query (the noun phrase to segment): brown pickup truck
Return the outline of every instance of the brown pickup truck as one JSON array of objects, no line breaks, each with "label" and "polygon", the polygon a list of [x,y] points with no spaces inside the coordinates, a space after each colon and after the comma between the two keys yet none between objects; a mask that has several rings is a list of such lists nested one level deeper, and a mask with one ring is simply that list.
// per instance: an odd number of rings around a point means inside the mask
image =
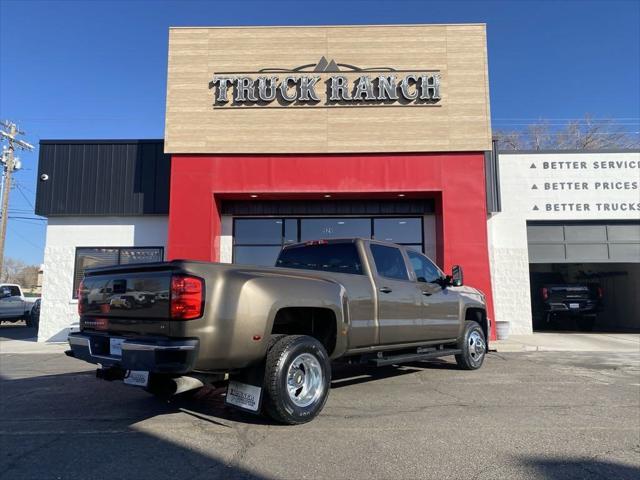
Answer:
[{"label": "brown pickup truck", "polygon": [[280,422],[293,424],[309,421],[321,411],[329,394],[332,362],[365,363],[383,366],[453,355],[461,369],[477,369],[484,363],[489,328],[484,295],[474,288],[463,286],[461,267],[454,267],[452,276],[447,276],[424,255],[404,246],[364,239],[316,240],[283,248],[275,267],[264,267],[179,260],[169,262],[108,267],[88,271],[79,289],[80,332],[69,335],[69,355],[99,365],[97,377],[143,387],[155,394],[180,393],[228,378],[226,404],[256,413],[264,411]]}]

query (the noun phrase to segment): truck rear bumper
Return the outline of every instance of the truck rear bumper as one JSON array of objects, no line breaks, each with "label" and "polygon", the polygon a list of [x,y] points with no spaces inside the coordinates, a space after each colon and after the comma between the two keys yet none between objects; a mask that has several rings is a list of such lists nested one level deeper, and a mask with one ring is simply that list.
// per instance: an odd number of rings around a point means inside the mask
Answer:
[{"label": "truck rear bumper", "polygon": [[144,339],[124,339],[121,344],[121,355],[115,355],[110,353],[110,338],[121,338],[114,335],[81,332],[70,334],[68,340],[74,357],[95,364],[100,364],[104,367],[116,366],[126,370],[144,370],[152,373],[173,374],[184,374],[192,371],[198,355],[199,343],[197,339],[184,339],[176,340],[156,339],[152,340]]},{"label": "truck rear bumper", "polygon": [[562,314],[576,315],[585,314],[595,314],[601,310],[600,305],[593,301],[589,300],[587,301],[574,301],[554,302],[546,303],[544,309],[545,313]]}]

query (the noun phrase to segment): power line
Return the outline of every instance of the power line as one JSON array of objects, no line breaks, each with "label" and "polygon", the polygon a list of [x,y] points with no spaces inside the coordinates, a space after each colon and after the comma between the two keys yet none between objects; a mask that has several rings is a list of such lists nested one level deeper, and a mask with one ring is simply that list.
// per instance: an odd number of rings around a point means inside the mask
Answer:
[{"label": "power line", "polygon": [[[514,122],[492,121],[493,124],[508,125],[520,125],[543,126],[568,126],[569,124],[565,122],[542,122],[536,123],[526,122]],[[634,127],[640,125],[640,122],[628,122],[622,123],[618,122],[614,123],[608,122],[593,122],[585,123],[587,122],[578,124],[580,126],[594,125],[601,126],[611,126],[612,128],[619,127]]]},{"label": "power line", "polygon": [[[615,135],[617,136],[622,135],[635,135],[640,134],[640,131],[634,131],[630,132],[592,132],[588,135],[610,135],[608,136]],[[549,133],[545,132],[541,132],[539,136],[560,136],[573,137],[572,133],[561,133],[553,132]],[[516,131],[514,132],[505,132],[508,133],[516,133],[529,134],[525,131]]]},{"label": "power line", "polygon": [[5,121],[1,123],[0,137],[8,143],[2,153],[2,160],[4,176],[2,186],[2,197],[0,206],[2,213],[0,220],[0,275],[3,271],[4,263],[4,249],[7,229],[9,198],[12,183],[11,183],[13,171],[21,169],[21,164],[14,154],[16,148],[23,150],[32,150],[35,148],[26,141],[16,138],[24,134],[15,123]]},{"label": "power line", "polygon": [[[26,184],[19,180],[15,180],[17,181],[15,182],[20,184],[22,188],[32,193],[34,192],[30,185]],[[22,169],[26,171],[28,169]]]},{"label": "power line", "polygon": [[13,231],[12,229],[12,234],[16,234],[19,237],[24,241],[28,243],[34,247],[41,250],[45,248],[41,245],[38,245],[33,242],[29,239],[14,229]]},{"label": "power line", "polygon": [[32,217],[21,216],[9,215],[9,217],[7,218],[13,219],[32,220],[41,221],[45,221],[48,219],[44,218]]},{"label": "power line", "polygon": [[[554,121],[586,121],[587,119],[583,117],[581,118],[571,118],[549,117],[523,117],[519,118],[513,117],[514,118],[506,117],[492,117],[496,120],[521,121],[543,121],[547,120]],[[640,117],[606,117],[597,121],[613,121],[640,120]],[[589,121],[593,121],[597,119],[593,119]]]},{"label": "power line", "polygon": [[25,200],[31,207],[35,212],[35,208],[33,203],[32,202],[26,195],[22,189],[22,187],[20,183],[16,182],[14,184],[18,191]]}]

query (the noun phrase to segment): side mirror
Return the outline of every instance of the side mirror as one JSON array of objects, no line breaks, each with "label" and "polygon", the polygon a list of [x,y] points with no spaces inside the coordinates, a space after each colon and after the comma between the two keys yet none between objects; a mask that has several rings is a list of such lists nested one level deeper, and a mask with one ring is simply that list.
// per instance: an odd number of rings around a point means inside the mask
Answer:
[{"label": "side mirror", "polygon": [[463,271],[462,267],[458,265],[454,265],[452,269],[452,280],[451,284],[454,286],[462,286],[463,284]]},{"label": "side mirror", "polygon": [[7,298],[11,296],[11,291],[7,288],[2,288],[4,289],[0,290],[0,298]]}]

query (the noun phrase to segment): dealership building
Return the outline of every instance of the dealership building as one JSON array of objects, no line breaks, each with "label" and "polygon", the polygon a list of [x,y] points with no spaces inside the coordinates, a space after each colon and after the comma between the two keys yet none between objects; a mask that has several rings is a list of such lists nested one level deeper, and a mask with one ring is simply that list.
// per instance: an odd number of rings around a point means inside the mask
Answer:
[{"label": "dealership building", "polygon": [[427,253],[447,273],[455,263],[464,266],[465,281],[486,293],[490,319],[511,322],[512,333],[530,333],[533,327],[531,309],[538,272],[558,272],[570,279],[597,278],[611,294],[603,324],[612,329],[639,329],[640,306],[631,292],[640,290],[640,212],[638,184],[640,152],[515,152],[500,155],[492,148],[485,25],[453,25],[227,28],[170,28],[165,140],[41,140],[36,213],[48,217],[42,306],[39,335],[41,341],[62,340],[77,321],[75,291],[86,267],[182,258],[272,266],[282,245],[315,239],[359,236],[396,242]]}]

